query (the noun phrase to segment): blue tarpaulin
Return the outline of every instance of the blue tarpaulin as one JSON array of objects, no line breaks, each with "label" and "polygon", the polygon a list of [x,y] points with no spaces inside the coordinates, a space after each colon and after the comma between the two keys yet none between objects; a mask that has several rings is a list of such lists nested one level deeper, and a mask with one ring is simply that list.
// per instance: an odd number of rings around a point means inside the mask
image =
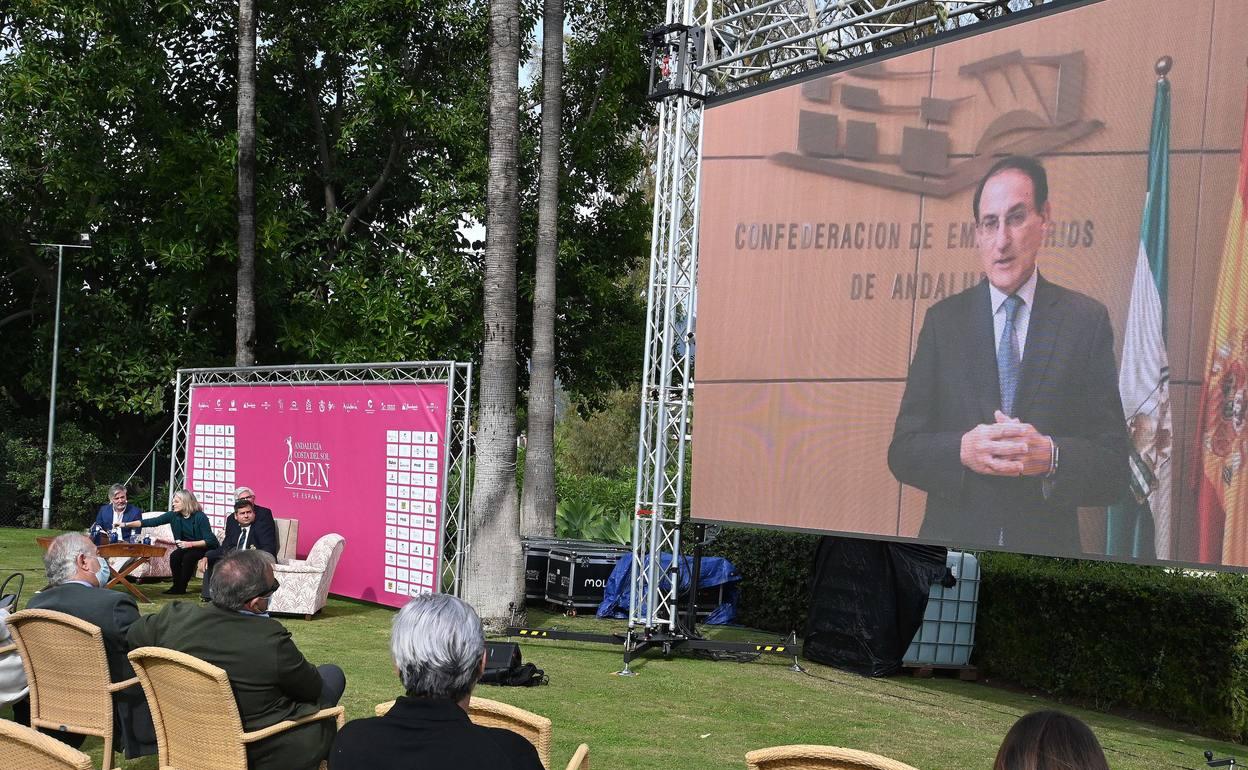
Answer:
[{"label": "blue tarpaulin", "polygon": [[[702,622],[710,624],[730,624],[735,618],[738,589],[737,584],[741,578],[729,561],[721,557],[703,556],[700,564],[699,591],[723,585],[725,589],[723,593],[724,601]],[[632,553],[625,553],[617,562],[606,584],[604,598],[597,611],[597,616],[607,618],[627,618],[631,589],[630,577]],[[694,559],[690,556],[681,556],[679,562],[678,594],[687,594],[691,581]],[[660,558],[661,573],[666,576],[671,563],[672,555],[664,552]],[[660,584],[666,589],[668,583],[668,577],[663,577]],[[683,600],[680,609],[685,609]],[[640,611],[645,611],[644,603]]]}]

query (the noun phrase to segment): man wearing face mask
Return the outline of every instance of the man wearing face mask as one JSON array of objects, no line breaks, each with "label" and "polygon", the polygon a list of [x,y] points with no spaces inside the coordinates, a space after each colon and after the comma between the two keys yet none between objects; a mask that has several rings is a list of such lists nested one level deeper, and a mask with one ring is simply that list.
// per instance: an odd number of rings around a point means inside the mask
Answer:
[{"label": "man wearing face mask", "polygon": [[[242,549],[228,554],[218,562],[211,577],[211,604],[197,605],[176,602],[132,624],[126,638],[132,648],[155,646],[178,650],[224,669],[231,683],[245,731],[255,731],[288,719],[298,718],[337,704],[345,688],[345,675],[336,664],[313,666],[297,648],[285,627],[267,615],[270,598],[279,586],[273,574],[274,556],[262,550]],[[336,732],[333,719],[315,721],[257,742],[247,747],[248,765],[253,770],[312,770],[326,757]]]},{"label": "man wearing face mask", "polygon": [[[75,532],[55,537],[44,556],[45,570],[50,586],[32,597],[27,608],[62,612],[98,626],[102,633],[111,680],[115,682],[135,677],[126,655],[129,650],[125,633],[140,616],[135,601],[128,593],[103,589],[109,579],[109,567],[88,538]],[[155,754],[157,749],[154,729],[144,693],[137,684],[113,695],[115,735],[120,736],[115,745],[127,758]],[[68,736],[58,732],[57,737],[72,745],[80,745],[86,736]]]}]

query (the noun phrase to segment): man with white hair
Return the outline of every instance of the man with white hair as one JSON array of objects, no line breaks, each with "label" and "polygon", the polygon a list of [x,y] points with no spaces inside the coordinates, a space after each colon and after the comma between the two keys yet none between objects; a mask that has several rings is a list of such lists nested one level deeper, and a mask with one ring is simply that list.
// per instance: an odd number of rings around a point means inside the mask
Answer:
[{"label": "man with white hair", "polygon": [[[131,678],[135,675],[127,657],[128,647],[125,633],[140,616],[135,601],[128,593],[101,589],[107,585],[110,573],[106,560],[99,556],[95,545],[85,535],[68,532],[55,538],[44,555],[45,571],[50,586],[32,597],[27,608],[63,612],[101,628],[111,681],[116,682]],[[157,752],[156,737],[147,703],[140,684],[114,694],[114,733],[120,737],[114,745],[129,758],[153,754]],[[84,736],[76,736],[65,743],[80,745]],[[66,734],[56,734],[64,741]]]},{"label": "man with white hair", "polygon": [[473,688],[485,669],[485,643],[481,622],[471,605],[447,594],[429,594],[416,597],[400,610],[393,622],[391,648],[394,664],[406,691],[385,716],[351,721],[338,734],[328,762],[331,770],[366,768],[373,770],[455,767],[459,770],[543,770],[536,748],[521,736],[506,729],[477,726],[470,721],[467,711]]}]

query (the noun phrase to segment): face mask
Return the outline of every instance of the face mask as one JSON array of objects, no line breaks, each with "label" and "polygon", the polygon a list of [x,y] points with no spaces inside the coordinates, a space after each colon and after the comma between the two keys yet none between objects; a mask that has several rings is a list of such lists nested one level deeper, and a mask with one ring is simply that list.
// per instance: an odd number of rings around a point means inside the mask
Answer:
[{"label": "face mask", "polygon": [[97,555],[96,557],[99,564],[99,568],[95,574],[99,587],[105,587],[111,577],[111,571],[107,560]]}]

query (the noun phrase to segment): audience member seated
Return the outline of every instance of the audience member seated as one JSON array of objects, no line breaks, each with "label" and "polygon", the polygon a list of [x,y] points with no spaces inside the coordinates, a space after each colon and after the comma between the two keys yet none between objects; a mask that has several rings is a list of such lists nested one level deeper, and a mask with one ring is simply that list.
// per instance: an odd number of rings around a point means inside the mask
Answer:
[{"label": "audience member seated", "polygon": [[210,598],[210,578],[216,563],[227,554],[235,550],[257,549],[268,552],[276,558],[278,547],[275,525],[270,515],[267,525],[257,519],[254,503],[249,499],[239,498],[234,505],[234,515],[227,520],[224,541],[220,548],[210,550],[206,552],[207,565],[204,572],[200,599],[207,602]]},{"label": "audience member seated", "polygon": [[[27,608],[63,612],[101,628],[111,681],[117,682],[132,678],[135,674],[126,655],[129,649],[125,633],[140,618],[136,602],[128,593],[103,589],[109,578],[109,568],[89,538],[81,534],[68,533],[55,537],[44,556],[46,576],[50,585],[30,599]],[[129,758],[157,753],[155,733],[145,696],[139,684],[114,694],[114,735],[118,737],[115,744]],[[66,742],[77,748],[86,736],[73,736]]]},{"label": "audience member seated", "polygon": [[110,502],[103,505],[99,508],[93,527],[93,531],[102,531],[106,534],[116,529],[137,521],[141,518],[142,512],[138,506],[128,502],[128,495],[126,486],[122,484],[113,484],[109,490],[109,496]]},{"label": "audience member seated", "polygon": [[[216,565],[211,583],[212,604],[204,605],[175,602],[158,613],[146,616],[131,626],[127,636],[130,647],[159,646],[186,653],[223,669],[231,682],[245,731],[255,731],[288,719],[298,718],[337,704],[345,688],[345,675],[337,665],[312,666],[296,647],[287,629],[267,615],[269,599],[279,586],[273,575],[274,557],[265,551],[249,549],[231,552]],[[248,766],[254,770],[311,770],[327,757],[337,725],[331,720],[320,720],[248,745]]]},{"label": "audience member seated", "polygon": [[189,581],[194,575],[199,561],[209,549],[217,548],[219,543],[198,501],[190,491],[182,489],[173,494],[173,510],[153,517],[144,517],[122,525],[129,528],[167,524],[171,525],[175,547],[169,558],[173,585],[164,594],[184,595]]},{"label": "audience member seated", "polygon": [[996,757],[993,770],[1110,770],[1102,749],[1090,728],[1078,718],[1056,711],[1038,711],[1024,716],[1016,722],[1007,734]]},{"label": "audience member seated", "polygon": [[[6,653],[0,653],[0,707],[13,706],[13,721],[29,726],[30,712],[27,681],[22,660],[15,649]],[[7,608],[0,608],[0,649],[13,643],[5,618],[10,614]]]},{"label": "audience member seated", "polygon": [[543,770],[537,751],[525,738],[508,730],[474,725],[467,711],[473,687],[485,669],[485,643],[481,621],[469,604],[447,594],[430,594],[413,598],[394,618],[391,645],[394,664],[406,691],[385,716],[351,721],[338,734],[329,760],[330,770],[361,768],[372,770],[393,770],[412,768],[456,768],[460,770]]}]

